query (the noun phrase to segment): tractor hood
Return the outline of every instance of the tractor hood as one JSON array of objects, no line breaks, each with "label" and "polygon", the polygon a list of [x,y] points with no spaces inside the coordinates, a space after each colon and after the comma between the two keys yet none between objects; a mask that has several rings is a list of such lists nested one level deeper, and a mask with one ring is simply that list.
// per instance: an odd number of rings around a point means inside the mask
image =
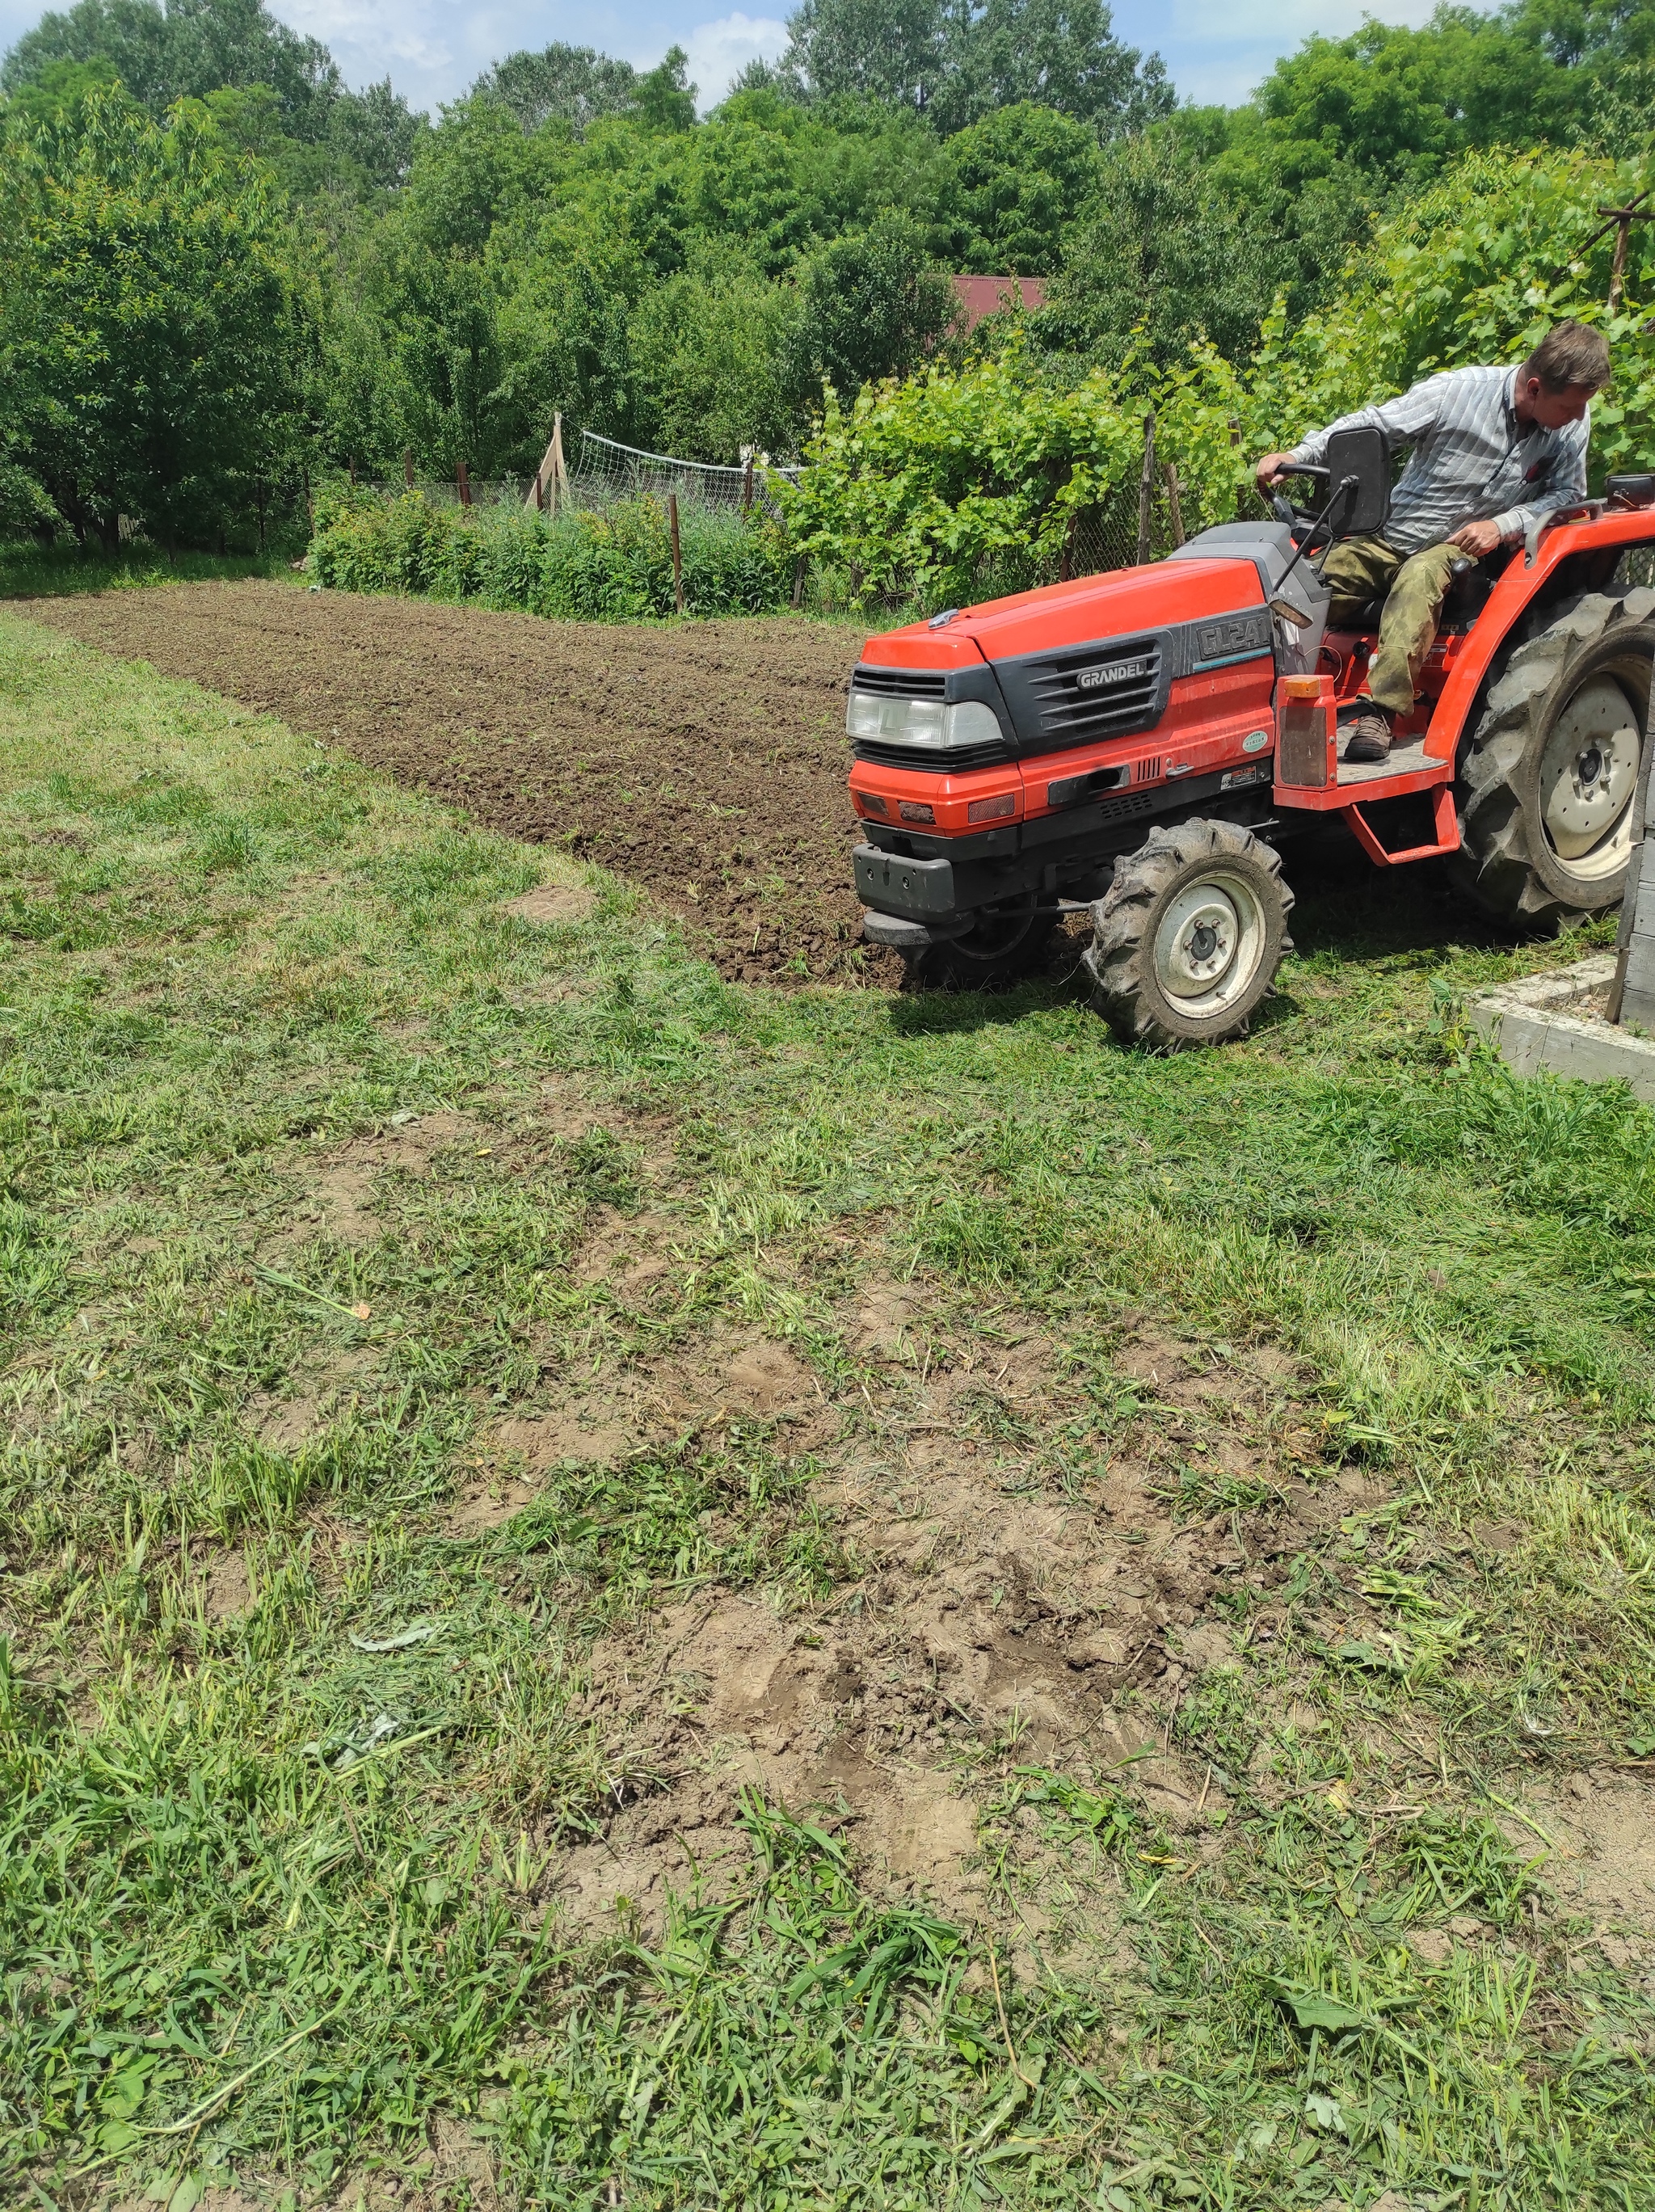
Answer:
[{"label": "tractor hood", "polygon": [[852,678],[849,728],[860,757],[895,760],[923,744],[937,765],[963,768],[1142,732],[1161,720],[1178,681],[1274,655],[1276,638],[1254,546],[1229,545],[1204,558],[1193,543],[1173,560],[1061,584],[941,615],[867,641]]}]

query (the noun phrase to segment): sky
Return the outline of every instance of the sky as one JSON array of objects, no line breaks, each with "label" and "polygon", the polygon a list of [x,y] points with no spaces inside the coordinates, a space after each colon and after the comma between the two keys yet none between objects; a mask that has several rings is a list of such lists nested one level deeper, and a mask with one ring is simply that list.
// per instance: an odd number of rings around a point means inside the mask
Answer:
[{"label": "sky", "polygon": [[[581,5],[579,0],[524,0],[509,7],[482,0],[269,0],[276,16],[326,43],[353,86],[389,77],[415,106],[429,109],[462,92],[489,63],[512,51],[539,48],[554,40],[592,46],[648,68],[676,41],[686,48],[704,109],[721,97],[731,77],[754,56],[776,57],[785,45],[785,0],[773,0],[778,14],[706,15],[706,0],[639,0],[636,4]],[[1115,0],[1116,34],[1143,50],[1159,49],[1181,96],[1234,105],[1245,98],[1279,54],[1293,51],[1312,32],[1342,36],[1371,12],[1387,21],[1423,22],[1434,0]],[[9,46],[42,12],[36,0],[0,0],[0,46]]]}]

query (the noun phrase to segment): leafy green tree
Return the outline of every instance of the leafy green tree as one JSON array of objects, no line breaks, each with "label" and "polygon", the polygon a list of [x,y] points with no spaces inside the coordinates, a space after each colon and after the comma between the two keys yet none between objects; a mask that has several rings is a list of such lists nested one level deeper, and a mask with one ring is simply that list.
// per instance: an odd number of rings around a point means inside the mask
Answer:
[{"label": "leafy green tree", "polygon": [[1103,134],[1143,125],[1172,111],[1176,100],[1159,56],[1144,58],[1114,38],[1110,11],[1101,0],[803,0],[789,21],[790,45],[777,71],[749,75],[749,85],[777,84],[803,98],[867,97],[922,111],[944,133],[959,130],[1001,107],[1030,101],[1089,122]]},{"label": "leafy green tree", "polygon": [[1014,105],[1030,102],[1088,123],[1103,137],[1143,128],[1172,112],[1176,98],[1161,59],[1122,44],[1113,34],[1111,11],[1102,0],[949,0],[943,40],[944,68],[932,106],[931,118],[939,129],[950,132]]},{"label": "leafy green tree", "polygon": [[1023,102],[994,111],[952,137],[947,149],[960,184],[960,227],[956,244],[957,265],[963,270],[992,273],[1049,274],[1063,259],[1063,238],[1098,188],[1100,159],[1094,135],[1086,125],[1054,110]]},{"label": "leafy green tree", "polygon": [[634,381],[632,420],[641,441],[658,450],[724,464],[734,462],[743,446],[773,453],[791,448],[796,416],[795,396],[785,386],[785,368],[799,303],[794,289],[768,282],[751,263],[728,247],[709,244],[698,248],[688,270],[642,294],[628,331]]},{"label": "leafy green tree", "polygon": [[800,312],[792,337],[792,382],[803,397],[820,392],[824,382],[840,392],[852,395],[871,380],[910,374],[951,328],[957,309],[949,277],[931,264],[921,234],[909,219],[897,213],[882,216],[864,232],[842,237],[821,248],[803,266],[799,283]]},{"label": "leafy green tree", "polygon": [[35,76],[21,83],[5,100],[4,112],[7,127],[28,134],[43,128],[78,128],[82,121],[84,103],[89,94],[109,92],[119,82],[113,64],[103,57],[89,61],[59,59],[45,64]]},{"label": "leafy green tree", "polygon": [[696,118],[697,88],[687,82],[688,58],[683,48],[674,44],[658,65],[637,79],[637,106],[640,116],[649,126],[660,131],[687,131],[694,127]]},{"label": "leafy green tree", "polygon": [[477,79],[472,92],[496,100],[512,112],[525,132],[536,131],[550,120],[564,121],[578,132],[602,117],[633,113],[638,103],[638,74],[632,64],[586,48],[555,42],[537,52],[521,51],[506,56]]},{"label": "leafy green tree", "polygon": [[777,77],[797,96],[826,99],[861,96],[923,112],[933,98],[943,72],[943,0],[803,0],[789,21],[790,41]]},{"label": "leafy green tree", "polygon": [[295,435],[297,331],[282,216],[258,173],[230,162],[202,111],[182,106],[165,130],[121,94],[88,96],[80,131],[7,143],[0,152],[0,180],[9,216],[0,238],[0,349],[17,458],[76,532],[113,544],[123,514],[167,542],[213,543],[253,506],[257,487],[283,472]]},{"label": "leafy green tree", "polygon": [[93,68],[119,82],[160,120],[180,98],[205,100],[227,88],[266,86],[275,96],[282,135],[300,143],[331,146],[336,160],[349,162],[374,183],[392,184],[405,172],[416,127],[405,103],[385,82],[360,95],[349,91],[324,45],[295,33],[272,15],[262,0],[77,0],[68,11],[50,11],[13,47],[0,67],[0,88],[17,99],[65,64]]},{"label": "leafy green tree", "polygon": [[1089,210],[1070,236],[1066,260],[1039,325],[1046,344],[1057,349],[1118,364],[1133,347],[1165,363],[1183,354],[1192,337],[1205,335],[1229,358],[1251,350],[1281,279],[1281,265],[1246,225],[1235,204],[1213,191],[1209,173],[1170,137],[1145,135],[1107,149]]}]

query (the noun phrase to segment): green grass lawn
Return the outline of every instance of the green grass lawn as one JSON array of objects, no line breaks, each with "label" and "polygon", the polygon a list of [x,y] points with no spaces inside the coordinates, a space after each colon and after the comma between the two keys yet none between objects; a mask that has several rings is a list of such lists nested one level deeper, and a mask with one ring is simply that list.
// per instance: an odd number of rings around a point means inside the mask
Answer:
[{"label": "green grass lawn", "polygon": [[[1635,1915],[1614,1930],[1561,1869],[1571,1777],[1635,1792],[1655,1747],[1655,1117],[1611,1091],[1511,1080],[1465,1034],[1458,1006],[1470,987],[1579,956],[1583,940],[1512,951],[1470,927],[1422,873],[1391,882],[1307,855],[1282,991],[1248,1042],[1166,1060],[1125,1054],[1070,989],[1046,983],[988,1000],[724,986],[631,888],[598,877],[551,927],[504,910],[532,885],[585,880],[221,699],[114,662],[0,616],[6,1454],[0,1504],[0,2172],[24,2202],[193,2206],[231,2185],[270,2202],[792,2206],[1633,2207],[1655,2203],[1651,1945]],[[1020,1722],[950,1735],[932,1756],[975,1820],[973,1912],[888,1879],[830,1805],[739,1796],[739,1855],[654,1926],[621,1901],[601,1925],[564,1909],[559,1866],[673,1782],[613,1691],[614,1658],[720,1592],[814,1643],[907,1601],[842,1506],[846,1469],[880,1469],[911,1428],[935,1365],[1032,1329],[1049,1346],[1039,1419],[985,1392],[959,1419],[984,1470],[1011,1437],[1017,1498],[1089,1509],[1126,1461],[1149,1465],[1166,1526],[1264,1527],[1282,1488],[1347,1505],[1213,1604],[1229,1654],[1125,1695],[1134,1723],[1208,1780],[1179,1816],[1117,1763],[1033,1758]],[[460,1524],[455,1505],[514,1409],[589,1393],[739,1338],[785,1346],[821,1405],[814,1431],[704,1403],[668,1439],[544,1468],[512,1512]],[[1284,1380],[1239,1473],[1223,1395],[1179,1407],[1129,1372],[1121,1346],[1147,1327],[1200,1348],[1216,1376],[1267,1350]],[[924,1339],[876,1360],[850,1319],[871,1282],[924,1299]],[[582,1257],[650,1220],[663,1261],[631,1289]],[[392,1149],[340,1196],[340,1159],[419,1127],[448,1134],[412,1166]],[[1032,1947],[1016,1916],[1038,1896],[1065,1939]]]}]

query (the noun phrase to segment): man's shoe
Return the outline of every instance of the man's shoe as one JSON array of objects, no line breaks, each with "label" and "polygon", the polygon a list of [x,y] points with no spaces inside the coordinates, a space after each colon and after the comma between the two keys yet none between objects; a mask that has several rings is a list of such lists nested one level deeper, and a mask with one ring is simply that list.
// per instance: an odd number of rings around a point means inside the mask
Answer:
[{"label": "man's shoe", "polygon": [[1370,704],[1348,726],[1350,732],[1343,754],[1344,762],[1353,764],[1378,764],[1388,761],[1393,738],[1391,720],[1384,710]]}]

